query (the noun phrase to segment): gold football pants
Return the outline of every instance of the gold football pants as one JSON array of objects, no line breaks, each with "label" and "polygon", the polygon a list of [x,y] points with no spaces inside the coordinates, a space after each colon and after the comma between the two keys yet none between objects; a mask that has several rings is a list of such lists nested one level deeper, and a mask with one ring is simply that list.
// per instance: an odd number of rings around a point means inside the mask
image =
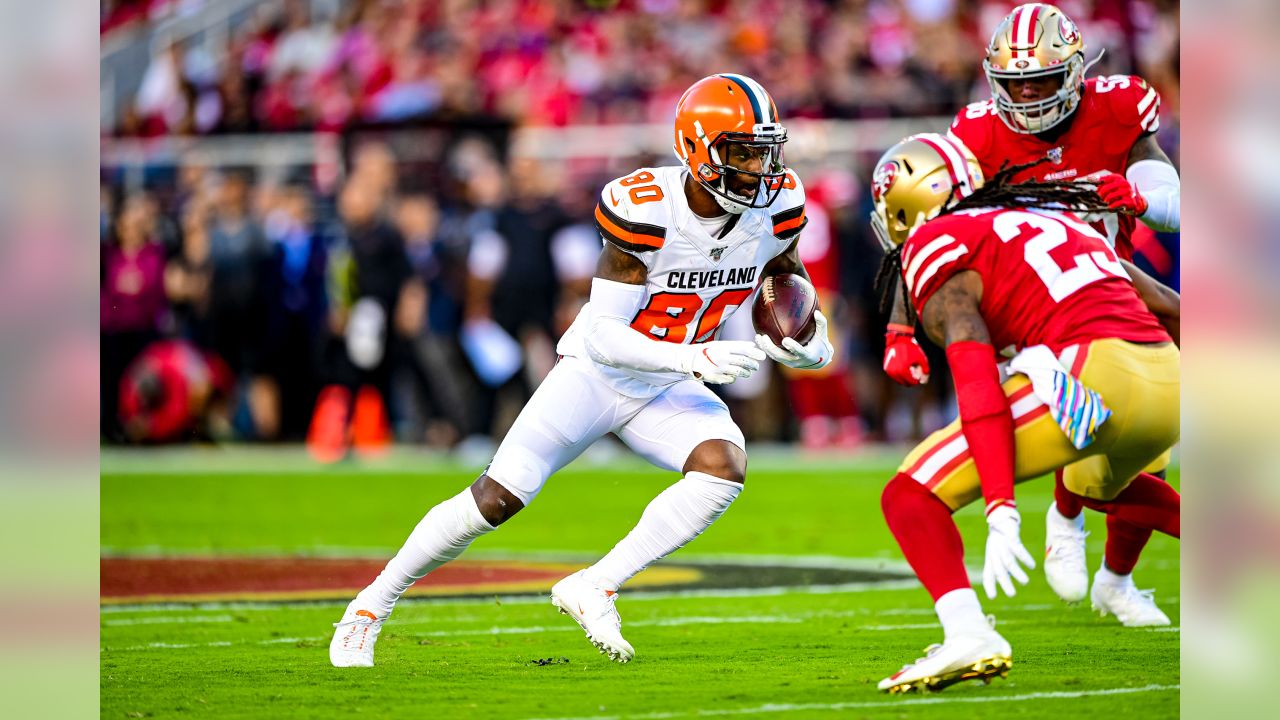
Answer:
[{"label": "gold football pants", "polygon": [[[1073,493],[1100,500],[1114,499],[1145,468],[1158,466],[1179,437],[1180,355],[1174,344],[1143,345],[1115,339],[1106,339],[1067,348],[1058,357],[1086,386],[1098,392],[1113,414],[1097,433],[1094,442],[1084,449],[1076,449],[1052,417],[1047,406],[1033,395],[1029,379],[1017,374],[1002,385],[1015,423],[1015,482],[1022,482],[1064,467],[1064,483]],[[981,497],[981,483],[958,420],[933,434],[914,449],[898,469],[927,487],[954,511]]]}]

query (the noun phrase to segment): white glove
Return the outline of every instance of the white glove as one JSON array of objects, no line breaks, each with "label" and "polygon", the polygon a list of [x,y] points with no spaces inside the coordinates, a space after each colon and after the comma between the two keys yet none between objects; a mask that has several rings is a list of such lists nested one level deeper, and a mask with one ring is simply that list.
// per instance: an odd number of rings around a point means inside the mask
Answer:
[{"label": "white glove", "polygon": [[781,348],[774,344],[768,336],[761,334],[756,335],[756,344],[768,357],[781,364],[798,369],[821,369],[833,360],[834,349],[827,335],[827,321],[821,311],[815,311],[815,332],[808,344],[802,345],[793,338],[783,338]]},{"label": "white glove", "polygon": [[765,360],[765,354],[755,347],[753,343],[745,341],[713,341],[687,346],[688,354],[684,364],[684,370],[706,383],[719,384],[729,384],[740,378],[747,378],[759,369],[761,361]]},{"label": "white glove", "polygon": [[1012,505],[1000,505],[987,516],[989,531],[986,546],[986,554],[983,573],[983,585],[988,598],[994,599],[997,595],[997,584],[1010,598],[1016,595],[1013,579],[1024,585],[1030,580],[1018,562],[1033,570],[1036,562],[1020,540],[1020,515]]}]

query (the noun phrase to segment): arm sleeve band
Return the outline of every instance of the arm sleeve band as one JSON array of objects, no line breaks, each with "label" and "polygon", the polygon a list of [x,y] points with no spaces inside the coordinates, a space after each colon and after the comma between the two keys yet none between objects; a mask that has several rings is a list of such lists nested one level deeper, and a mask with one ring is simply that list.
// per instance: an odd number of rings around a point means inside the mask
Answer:
[{"label": "arm sleeve band", "polygon": [[691,356],[688,351],[691,346],[657,341],[649,338],[632,328],[630,324],[643,302],[645,291],[643,285],[634,285],[598,278],[593,279],[589,305],[590,321],[585,338],[586,351],[594,361],[607,366],[649,372],[690,372]]},{"label": "arm sleeve band", "polygon": [[1014,425],[1005,395],[1000,385],[993,346],[987,343],[963,341],[950,344],[946,352],[956,388],[962,431],[974,461],[988,509],[1014,499]]},{"label": "arm sleeve band", "polygon": [[1165,232],[1175,232],[1180,230],[1180,180],[1176,170],[1171,164],[1157,160],[1142,160],[1132,164],[1126,171],[1126,177],[1136,187],[1148,204],[1148,209],[1141,217],[1142,221],[1154,230]]}]

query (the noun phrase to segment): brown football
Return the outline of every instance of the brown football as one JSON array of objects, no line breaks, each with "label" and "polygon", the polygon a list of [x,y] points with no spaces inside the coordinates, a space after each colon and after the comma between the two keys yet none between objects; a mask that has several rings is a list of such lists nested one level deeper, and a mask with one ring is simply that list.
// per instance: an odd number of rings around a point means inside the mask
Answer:
[{"label": "brown football", "polygon": [[816,330],[814,313],[817,308],[817,293],[812,284],[802,277],[794,274],[782,274],[767,277],[763,282],[752,309],[752,319],[756,331],[769,337],[779,347],[783,338],[790,336],[803,345],[811,340]]}]

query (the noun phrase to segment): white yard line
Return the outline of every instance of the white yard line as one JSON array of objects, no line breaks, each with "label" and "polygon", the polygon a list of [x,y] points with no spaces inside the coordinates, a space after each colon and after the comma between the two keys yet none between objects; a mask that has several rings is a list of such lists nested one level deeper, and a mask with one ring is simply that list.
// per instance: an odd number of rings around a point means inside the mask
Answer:
[{"label": "white yard line", "polygon": [[[632,620],[627,622],[628,627],[675,627],[695,625],[747,624],[799,624],[815,619],[902,614],[897,611],[870,613],[864,610],[854,609],[778,615],[708,616],[689,616]],[[414,633],[406,633],[405,637],[416,638],[467,637],[536,634],[559,632],[580,632],[580,627],[566,622],[553,625],[523,626],[499,626]],[[107,652],[164,649],[178,649],[280,644],[305,641],[320,642],[326,637],[303,638],[277,638],[261,641],[216,642],[181,644],[159,642],[121,647],[104,647],[102,651]],[[930,622],[914,624],[871,624],[854,626],[858,630],[873,632],[887,632],[909,630],[937,630],[938,624]],[[392,622],[392,628],[441,623],[449,620],[432,619],[417,621]],[[141,618],[139,624],[149,624],[159,621],[184,622],[184,618],[174,616],[158,618]],[[1045,606],[1027,605],[1028,611],[1039,612]],[[1018,624],[1029,621],[1005,619],[1001,624]],[[224,619],[211,619],[206,622],[224,622],[234,619],[224,615]],[[1156,631],[1176,631],[1178,628],[1160,628]],[[136,624],[116,621],[112,624]]]},{"label": "white yard line", "polygon": [[877,708],[899,708],[924,705],[969,703],[979,704],[1035,701],[1049,699],[1071,699],[1087,697],[1121,695],[1142,693],[1180,691],[1180,685],[1167,685],[1151,684],[1139,687],[1122,687],[1093,690],[1036,692],[1014,695],[959,696],[954,694],[942,696],[867,702],[785,704],[777,703],[745,708],[716,708],[620,715],[603,715],[555,718],[541,718],[536,720],[664,720],[670,718],[768,714],[803,711],[820,711],[835,712],[849,710]]}]

